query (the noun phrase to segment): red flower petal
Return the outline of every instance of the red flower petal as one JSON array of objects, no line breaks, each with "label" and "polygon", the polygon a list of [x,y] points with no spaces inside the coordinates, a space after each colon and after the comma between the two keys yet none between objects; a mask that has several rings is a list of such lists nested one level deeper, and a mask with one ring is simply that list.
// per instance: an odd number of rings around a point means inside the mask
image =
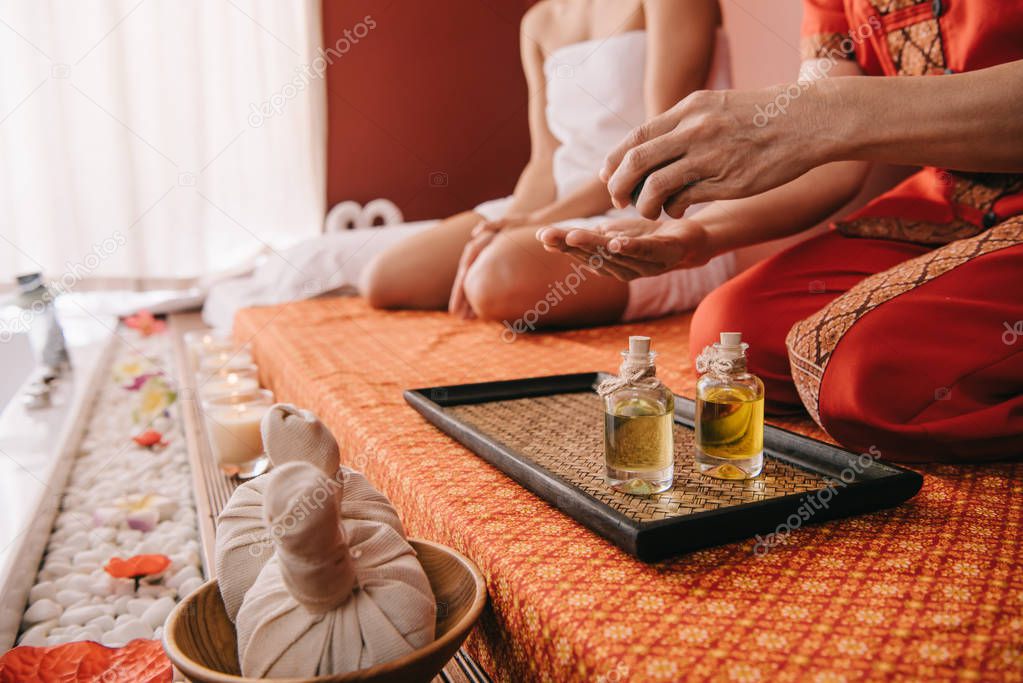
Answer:
[{"label": "red flower petal", "polygon": [[21,646],[10,650],[0,658],[0,683],[55,683],[69,681],[102,681],[106,683],[169,683],[172,679],[172,667],[158,640],[136,639],[120,648],[108,648],[92,641],[81,641],[46,647]]},{"label": "red flower petal", "polygon": [[132,315],[126,317],[122,320],[126,326],[137,330],[144,336],[148,336],[163,331],[166,327],[165,321],[156,319],[150,311],[143,309]]},{"label": "red flower petal", "polygon": [[133,441],[139,445],[147,448],[151,448],[162,443],[162,435],[159,431],[153,430],[147,430],[133,437]]},{"label": "red flower petal", "polygon": [[155,575],[164,571],[170,564],[170,560],[167,556],[160,554],[143,554],[124,559],[117,557],[112,557],[104,568],[107,573],[116,578],[135,578]]}]

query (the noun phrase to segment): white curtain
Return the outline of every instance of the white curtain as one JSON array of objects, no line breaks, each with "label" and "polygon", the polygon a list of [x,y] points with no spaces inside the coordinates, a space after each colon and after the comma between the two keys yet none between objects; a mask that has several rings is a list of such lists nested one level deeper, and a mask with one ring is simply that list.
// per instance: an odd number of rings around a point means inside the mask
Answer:
[{"label": "white curtain", "polygon": [[321,44],[319,0],[0,0],[0,284],[7,284],[16,273],[41,269],[68,287],[90,280],[159,287],[234,267],[259,253],[279,250],[321,231],[325,205],[325,86],[321,75],[309,69]]}]

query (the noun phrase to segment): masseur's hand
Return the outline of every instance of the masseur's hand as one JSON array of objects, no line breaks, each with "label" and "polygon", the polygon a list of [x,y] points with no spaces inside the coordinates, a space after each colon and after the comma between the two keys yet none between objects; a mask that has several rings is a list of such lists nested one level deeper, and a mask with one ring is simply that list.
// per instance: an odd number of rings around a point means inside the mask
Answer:
[{"label": "masseur's hand", "polygon": [[[608,155],[600,176],[607,184],[614,206],[623,208],[630,204],[633,189],[648,174],[636,206],[644,217],[656,219],[663,208],[672,217],[679,218],[690,204],[714,200],[739,198],[761,193],[790,181],[823,162],[823,149],[813,132],[824,118],[812,86],[795,97],[787,96],[785,85],[754,91],[696,91],[668,110],[637,128]],[[787,101],[784,114],[777,106]]]},{"label": "masseur's hand", "polygon": [[527,225],[530,219],[528,214],[510,216],[494,221],[483,220],[472,230],[470,239],[463,250],[453,285],[449,303],[449,313],[465,319],[476,317],[464,293],[464,280],[469,269],[484,250],[493,240],[500,231],[505,229]]},{"label": "masseur's hand", "polygon": [[538,231],[537,236],[548,252],[564,252],[599,273],[612,276],[623,281],[660,274],[674,269],[695,267],[705,264],[715,255],[707,230],[697,221],[686,219],[659,221],[633,219],[610,222],[594,230],[548,227]]}]

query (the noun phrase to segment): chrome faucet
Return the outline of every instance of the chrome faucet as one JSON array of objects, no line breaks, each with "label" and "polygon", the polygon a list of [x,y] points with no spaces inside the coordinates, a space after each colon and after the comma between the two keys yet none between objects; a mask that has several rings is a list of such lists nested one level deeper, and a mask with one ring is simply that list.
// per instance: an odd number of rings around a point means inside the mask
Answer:
[{"label": "chrome faucet", "polygon": [[40,366],[36,377],[29,385],[22,399],[26,406],[33,409],[50,406],[51,384],[70,368],[70,361],[63,332],[56,314],[55,301],[58,292],[45,284],[41,273],[32,273],[17,277],[18,292],[15,303],[26,311],[29,324],[29,339]]}]

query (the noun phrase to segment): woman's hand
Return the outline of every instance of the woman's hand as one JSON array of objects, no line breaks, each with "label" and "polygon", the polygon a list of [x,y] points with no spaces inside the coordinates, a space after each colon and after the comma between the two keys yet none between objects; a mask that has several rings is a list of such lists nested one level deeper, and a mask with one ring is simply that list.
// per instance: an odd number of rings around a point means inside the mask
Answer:
[{"label": "woman's hand", "polygon": [[705,264],[716,255],[711,247],[708,231],[697,221],[686,219],[659,221],[631,219],[610,222],[593,231],[567,228],[550,227],[539,230],[537,236],[547,251],[566,253],[598,273],[611,276],[623,281],[656,275],[675,269],[696,267]]},{"label": "woman's hand", "polygon": [[748,197],[782,185],[827,160],[823,144],[813,132],[823,118],[816,103],[815,84],[804,83],[752,91],[696,91],[669,110],[637,128],[609,154],[600,175],[607,184],[613,202],[618,209],[627,206],[637,185],[645,181],[636,205],[642,216],[653,219],[660,215],[662,208],[672,217],[679,218],[690,204],[714,200]]},{"label": "woman's hand", "polygon": [[506,217],[493,221],[484,220],[477,224],[471,232],[469,241],[464,248],[462,253],[449,300],[449,313],[465,319],[472,319],[475,315],[464,293],[464,282],[467,272],[483,251],[493,240],[501,230],[528,225],[531,217],[527,214],[520,214]]}]

